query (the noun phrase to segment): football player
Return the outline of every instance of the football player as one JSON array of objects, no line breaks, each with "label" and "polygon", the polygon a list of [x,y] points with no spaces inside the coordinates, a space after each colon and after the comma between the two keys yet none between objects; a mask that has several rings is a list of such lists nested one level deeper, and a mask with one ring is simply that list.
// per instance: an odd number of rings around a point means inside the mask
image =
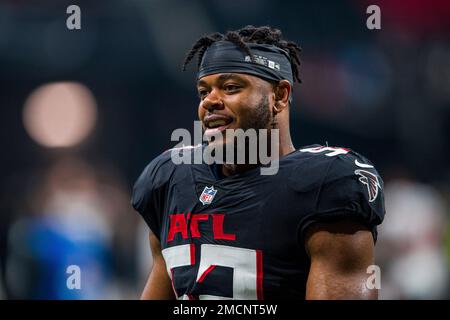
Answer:
[{"label": "football player", "polygon": [[[279,171],[273,175],[262,175],[257,165],[237,164],[174,164],[171,160],[171,152],[165,152],[150,162],[136,182],[133,192],[132,205],[142,216],[150,228],[150,245],[154,263],[141,299],[376,299],[378,289],[367,285],[370,267],[374,264],[374,246],[377,234],[376,227],[382,222],[384,215],[383,182],[373,165],[368,159],[350,149],[315,145],[296,149],[291,140],[289,125],[289,111],[294,81],[299,82],[299,47],[293,42],[284,40],[279,29],[249,26],[224,34],[216,33],[199,38],[186,57],[185,66],[198,54],[198,73],[197,88],[200,99],[198,110],[205,132],[223,132],[227,129],[279,129]],[[199,146],[177,150],[192,154]]]}]

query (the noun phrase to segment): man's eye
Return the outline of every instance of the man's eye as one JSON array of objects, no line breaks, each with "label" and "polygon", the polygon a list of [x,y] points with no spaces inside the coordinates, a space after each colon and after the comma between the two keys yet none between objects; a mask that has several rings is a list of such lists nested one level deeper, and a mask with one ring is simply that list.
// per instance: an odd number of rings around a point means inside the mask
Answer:
[{"label": "man's eye", "polygon": [[235,85],[229,84],[231,85],[226,85],[225,88],[226,90],[231,91],[235,90],[239,88],[237,85]]},{"label": "man's eye", "polygon": [[208,94],[207,90],[198,90],[198,94],[201,99],[203,99]]},{"label": "man's eye", "polygon": [[229,85],[225,85],[224,89],[229,92],[231,91],[235,91],[241,88],[237,85],[231,84],[227,84]]}]

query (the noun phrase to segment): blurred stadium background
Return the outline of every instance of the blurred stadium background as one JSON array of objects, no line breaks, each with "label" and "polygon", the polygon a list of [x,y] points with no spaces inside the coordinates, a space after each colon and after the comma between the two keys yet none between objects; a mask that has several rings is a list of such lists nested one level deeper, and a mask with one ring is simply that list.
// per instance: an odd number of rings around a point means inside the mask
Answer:
[{"label": "blurred stadium background", "polygon": [[[378,235],[377,263],[381,268],[381,299],[449,299],[450,209],[450,148],[450,2],[445,0],[377,1],[355,0],[313,2],[260,0],[232,1],[219,0],[203,1],[112,0],[108,1],[0,1],[0,140],[1,144],[0,215],[0,298],[37,299],[135,299],[139,296],[151,265],[146,226],[129,205],[132,184],[148,161],[174,144],[170,139],[171,131],[180,127],[192,129],[197,107],[193,67],[182,74],[180,66],[185,53],[196,39],[205,33],[239,28],[247,24],[276,26],[288,37],[303,46],[302,84],[296,88],[292,113],[293,140],[297,147],[314,143],[350,147],[369,157],[377,166],[384,179],[387,215]],[[78,264],[82,271],[82,290],[68,290],[66,286],[66,266]],[[66,28],[66,7],[75,3],[81,7],[81,30],[71,31]],[[382,30],[366,29],[366,7],[371,4],[380,5]]]}]

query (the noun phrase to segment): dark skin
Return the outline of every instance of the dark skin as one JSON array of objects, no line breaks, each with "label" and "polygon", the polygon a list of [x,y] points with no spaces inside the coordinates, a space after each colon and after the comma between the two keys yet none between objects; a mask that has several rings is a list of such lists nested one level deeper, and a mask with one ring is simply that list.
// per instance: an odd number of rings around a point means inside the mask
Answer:
[{"label": "dark skin", "polygon": [[[340,221],[335,223],[317,224],[310,227],[305,238],[305,249],[311,259],[311,264],[306,289],[306,299],[377,299],[378,294],[377,290],[370,290],[365,287],[366,281],[369,276],[366,272],[368,266],[374,264],[374,244],[371,232],[361,224],[350,221]],[[206,115],[213,113],[225,115],[234,119],[226,129],[236,129],[241,128],[245,130],[258,113],[257,108],[261,106],[258,102],[267,97],[269,120],[260,126],[267,129],[274,128],[279,129],[279,158],[295,150],[291,139],[289,127],[289,96],[292,90],[291,85],[288,81],[284,80],[275,85],[254,76],[243,74],[234,73],[232,74],[217,74],[206,76],[199,80],[197,85],[200,101],[198,112],[199,119],[203,121]],[[150,242],[154,261],[153,269],[140,299],[174,299],[175,297],[161,252],[160,241],[151,233]],[[222,170],[226,177],[250,169],[250,165],[223,165]]]},{"label": "dark skin", "polygon": [[[236,129],[240,128],[245,130],[250,128],[261,129],[268,129],[275,128],[280,129],[280,143],[279,158],[295,150],[290,138],[288,112],[280,113],[288,107],[288,101],[291,90],[291,86],[289,82],[285,80],[281,81],[275,86],[268,82],[259,78],[250,75],[234,73],[228,73],[224,74],[217,74],[204,77],[198,81],[197,88],[200,99],[198,114],[199,119],[203,122],[206,115],[211,114],[218,114],[227,116],[234,119],[227,127],[227,129]],[[249,165],[236,165],[224,164],[222,168],[224,175],[228,176],[240,172],[247,170],[253,167]],[[267,97],[269,107],[267,114],[269,118],[266,123],[254,122],[255,117],[266,117],[257,109],[261,108],[260,102]],[[274,126],[271,125],[275,117],[278,123]],[[254,128],[256,124],[259,128]]]}]

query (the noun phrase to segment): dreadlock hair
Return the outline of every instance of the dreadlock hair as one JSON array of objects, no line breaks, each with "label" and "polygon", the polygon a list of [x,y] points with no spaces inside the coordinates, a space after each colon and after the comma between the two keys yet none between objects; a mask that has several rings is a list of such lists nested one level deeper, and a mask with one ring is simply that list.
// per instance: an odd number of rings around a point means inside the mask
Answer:
[{"label": "dreadlock hair", "polygon": [[229,31],[224,35],[218,32],[203,36],[196,41],[186,56],[183,65],[183,71],[186,70],[186,66],[189,64],[196,54],[198,54],[197,61],[197,67],[200,67],[203,56],[208,47],[212,45],[214,42],[222,40],[227,40],[232,42],[241,48],[246,54],[250,56],[253,62],[255,62],[250,50],[246,44],[247,43],[267,44],[276,46],[288,52],[290,59],[294,81],[301,82],[299,75],[300,60],[299,56],[301,49],[295,42],[284,40],[282,37],[282,32],[278,29],[267,26],[256,27],[251,25],[249,25],[234,31]]}]

